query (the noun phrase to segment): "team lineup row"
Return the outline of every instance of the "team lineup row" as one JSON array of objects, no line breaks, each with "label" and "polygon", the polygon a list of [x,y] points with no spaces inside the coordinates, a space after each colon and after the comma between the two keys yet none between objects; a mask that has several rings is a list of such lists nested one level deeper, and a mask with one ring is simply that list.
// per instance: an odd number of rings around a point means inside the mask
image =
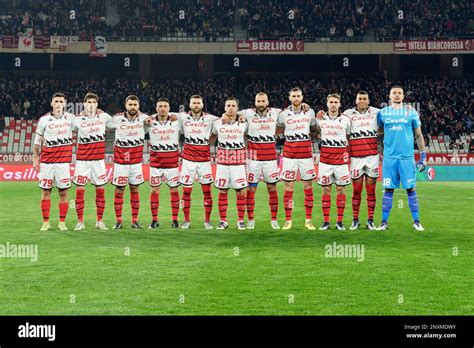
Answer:
[{"label": "team lineup row", "polygon": [[[345,186],[353,182],[353,220],[350,230],[360,228],[359,211],[363,186],[365,181],[368,210],[367,228],[386,230],[393,198],[393,190],[401,185],[407,192],[415,230],[424,230],[419,221],[415,172],[425,168],[426,155],[418,112],[403,103],[403,89],[395,85],[390,91],[391,105],[382,109],[371,107],[368,94],[362,90],[356,94],[356,107],[340,112],[340,95],[331,93],[327,97],[327,111],[314,112],[303,100],[302,89],[294,88],[289,91],[290,106],[284,110],[270,107],[267,93],[260,92],[255,96],[255,108],[239,110],[239,101],[231,96],[225,100],[223,116],[219,117],[203,112],[203,98],[197,94],[190,97],[189,112],[171,113],[168,99],[160,98],[156,103],[156,114],[149,116],[140,112],[139,98],[131,94],[125,101],[126,111],[112,117],[98,109],[98,95],[88,92],[84,99],[85,110],[78,117],[64,112],[65,96],[60,93],[54,94],[51,101],[52,111],[40,118],[36,131],[33,166],[39,173],[39,185],[42,190],[41,204],[43,219],[42,231],[49,230],[50,198],[52,187],[57,186],[60,198],[59,209],[60,221],[58,227],[62,230],[67,230],[65,223],[68,207],[67,191],[71,184],[69,170],[73,146],[72,131],[77,133],[76,165],[73,180],[76,186],[76,208],[78,220],[75,230],[85,229],[83,216],[84,204],[84,187],[89,181],[96,186],[97,229],[108,229],[102,221],[105,205],[104,184],[108,183],[105,167],[105,129],[115,130],[113,183],[115,187],[114,203],[116,222],[114,229],[122,229],[122,210],[125,187],[129,185],[132,216],[132,228],[143,228],[138,221],[140,199],[138,186],[144,182],[142,167],[145,134],[149,133],[150,173],[150,205],[153,218],[149,228],[158,228],[159,187],[163,181],[169,186],[171,199],[172,227],[189,229],[192,186],[196,177],[201,185],[204,198],[204,228],[213,229],[210,220],[213,204],[211,183],[217,188],[220,220],[217,229],[227,229],[228,188],[236,190],[239,229],[251,229],[255,228],[254,213],[256,186],[261,179],[267,184],[272,228],[277,229],[278,195],[275,185],[280,179],[284,181],[284,195],[285,223],[282,229],[292,229],[292,220],[294,183],[299,176],[304,185],[305,227],[310,230],[316,229],[312,222],[314,196],[312,182],[316,177],[312,149],[312,138],[319,132],[321,139],[317,181],[322,187],[323,222],[319,230],[330,229],[331,186],[336,185],[337,229],[344,230],[343,219],[346,202]],[[384,139],[383,184],[385,189],[382,207],[382,222],[379,228],[374,226],[375,192],[376,182],[379,175],[379,156],[377,150],[377,133],[383,130]],[[281,161],[281,173],[278,166],[275,140],[281,132],[285,138]],[[217,149],[215,179],[212,174],[210,147],[215,144]],[[180,226],[178,222],[180,199],[177,187],[183,185],[181,199],[184,221]],[[414,155],[414,136],[420,150],[420,160],[415,168]],[[181,154],[179,143],[181,134],[185,137]],[[247,211],[247,225],[243,221]],[[183,161],[179,170],[179,158]]]}]

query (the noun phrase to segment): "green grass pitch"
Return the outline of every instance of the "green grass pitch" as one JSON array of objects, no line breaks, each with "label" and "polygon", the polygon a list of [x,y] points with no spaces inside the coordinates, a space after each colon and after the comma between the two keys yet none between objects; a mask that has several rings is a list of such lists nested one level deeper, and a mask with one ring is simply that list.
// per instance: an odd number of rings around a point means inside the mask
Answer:
[{"label": "green grass pitch", "polygon": [[[192,228],[186,231],[169,229],[170,215],[168,188],[162,187],[160,211],[160,229],[129,230],[130,213],[128,188],[124,208],[124,230],[102,232],[94,229],[95,217],[94,193],[92,187],[87,188],[85,213],[88,230],[79,232],[72,231],[76,221],[76,211],[70,208],[66,222],[70,232],[60,232],[57,228],[57,191],[53,193],[51,216],[52,230],[41,233],[40,191],[35,183],[14,183],[2,182],[1,186],[0,244],[38,244],[38,261],[21,258],[0,258],[0,314],[5,315],[472,315],[474,311],[474,232],[472,214],[474,203],[474,184],[455,182],[422,182],[418,184],[421,218],[426,232],[414,232],[405,192],[397,189],[390,221],[390,230],[386,232],[369,231],[364,228],[357,231],[308,231],[303,229],[304,215],[302,186],[296,185],[293,229],[289,231],[275,231],[270,228],[266,188],[260,184],[256,198],[256,230],[238,231],[236,227],[235,194],[230,193],[229,212],[230,229],[223,231],[206,231],[202,228],[203,216],[202,195],[199,185],[194,187],[192,205]],[[326,245],[354,244],[364,247],[364,259],[326,257]],[[146,184],[141,187],[140,221],[147,227],[150,221],[149,188]],[[104,220],[109,228],[114,224],[113,187],[108,184],[106,192],[107,206]],[[315,184],[314,222],[318,227],[321,222],[321,188]],[[377,190],[376,224],[380,222],[382,189],[379,182]],[[349,189],[344,223],[348,229],[352,217]],[[214,191],[213,225],[218,223],[217,195]],[[282,189],[284,184],[279,184],[280,194],[279,222],[283,225]],[[361,221],[366,221],[365,193],[361,209]],[[332,225],[335,221],[335,194],[333,190]],[[73,199],[76,191],[72,188],[69,199]]]}]

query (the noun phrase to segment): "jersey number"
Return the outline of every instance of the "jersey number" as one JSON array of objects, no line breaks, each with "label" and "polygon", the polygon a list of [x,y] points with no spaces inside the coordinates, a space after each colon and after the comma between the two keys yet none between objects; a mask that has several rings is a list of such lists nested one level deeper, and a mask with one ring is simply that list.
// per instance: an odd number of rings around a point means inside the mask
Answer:
[{"label": "jersey number", "polygon": [[88,180],[87,176],[83,176],[79,175],[80,176],[76,176],[76,183],[80,185],[84,185],[86,184]]},{"label": "jersey number", "polygon": [[151,185],[160,185],[161,181],[159,176],[152,176],[151,179]]},{"label": "jersey number", "polygon": [[48,188],[52,187],[53,183],[53,180],[51,179],[42,179],[43,184],[42,185],[43,187]]},{"label": "jersey number", "polygon": [[217,185],[217,186],[224,187],[222,186],[226,186],[225,185],[227,181],[228,180],[224,178],[220,178],[219,180],[218,178]]},{"label": "jersey number", "polygon": [[123,185],[128,183],[128,177],[126,176],[118,176],[117,178],[116,176],[116,181],[118,185]]},{"label": "jersey number", "polygon": [[320,179],[322,185],[328,185],[330,183],[329,176],[322,176]]}]

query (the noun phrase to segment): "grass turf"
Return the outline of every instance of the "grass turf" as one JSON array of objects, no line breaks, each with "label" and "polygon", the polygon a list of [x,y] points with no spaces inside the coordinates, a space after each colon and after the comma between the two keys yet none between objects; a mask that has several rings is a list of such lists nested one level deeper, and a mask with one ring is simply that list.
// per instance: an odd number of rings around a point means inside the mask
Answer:
[{"label": "grass turf", "polygon": [[[235,194],[229,196],[229,229],[224,231],[206,231],[202,228],[203,216],[202,194],[199,186],[195,185],[192,202],[190,230],[173,230],[169,227],[170,217],[168,188],[162,187],[160,210],[160,229],[129,230],[130,214],[127,188],[124,207],[124,230],[102,232],[94,229],[95,215],[94,190],[89,186],[86,193],[85,220],[88,231],[72,232],[76,219],[75,210],[70,208],[66,222],[71,231],[61,233],[57,228],[57,192],[53,193],[51,215],[52,231],[41,232],[40,192],[35,183],[16,183],[2,182],[0,186],[0,244],[38,244],[38,261],[21,258],[0,258],[0,314],[5,315],[473,315],[474,280],[473,223],[471,217],[474,200],[474,183],[422,182],[418,184],[421,218],[426,232],[414,232],[405,192],[397,189],[390,221],[390,230],[386,232],[369,231],[364,228],[357,231],[308,231],[303,229],[304,215],[302,186],[296,185],[293,229],[289,231],[272,231],[269,222],[269,211],[265,186],[260,184],[256,197],[256,230],[236,230]],[[364,260],[325,257],[326,245],[355,244],[364,246]],[[142,185],[140,220],[146,227],[150,221],[149,186]],[[107,185],[105,222],[109,228],[114,224],[113,187]],[[314,221],[318,226],[321,222],[321,189],[315,185]],[[347,229],[352,219],[349,187],[344,221]],[[382,189],[378,183],[376,219],[379,223]],[[217,193],[214,192],[213,224],[218,225]],[[280,196],[279,222],[283,225],[282,184],[279,184]],[[361,221],[366,219],[365,193],[361,209]],[[332,225],[335,220],[335,194],[333,190]],[[70,190],[70,200],[76,192]]]}]

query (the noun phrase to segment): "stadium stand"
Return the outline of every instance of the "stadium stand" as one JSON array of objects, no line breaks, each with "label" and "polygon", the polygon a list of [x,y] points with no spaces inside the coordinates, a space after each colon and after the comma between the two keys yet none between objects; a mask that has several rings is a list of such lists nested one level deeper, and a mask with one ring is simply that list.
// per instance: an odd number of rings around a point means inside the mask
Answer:
[{"label": "stadium stand", "polygon": [[[64,35],[76,35],[88,41],[92,32],[97,35],[104,34],[107,32],[107,26],[105,20],[105,0],[74,1],[68,0],[56,0],[53,7],[50,2],[29,0],[19,0],[3,1],[0,1],[0,34],[5,35],[16,35],[20,33],[25,33],[29,28],[33,28],[33,35],[37,36]],[[75,11],[72,19],[70,13],[71,9]]]},{"label": "stadium stand", "polygon": [[[205,0],[196,1],[190,0],[179,1],[146,0],[135,3],[121,0],[92,0],[86,1],[56,0],[52,8],[47,2],[28,0],[0,0],[0,35],[16,35],[32,28],[33,34],[38,36],[63,35],[78,36],[80,40],[89,40],[91,35],[104,35],[109,41],[198,39],[205,41],[227,41],[236,38],[251,38],[282,39],[295,38],[307,41],[328,40],[353,40],[380,41],[397,38],[416,37],[457,37],[474,34],[471,2],[442,0],[438,1],[415,0],[409,2],[390,0],[373,0],[348,2],[341,0],[323,1],[309,0],[305,1],[289,0],[269,1],[265,0],[221,0],[217,1]],[[74,19],[70,15],[71,10],[75,10]]]},{"label": "stadium stand", "polygon": [[32,140],[33,132],[37,125],[37,120],[18,120],[13,117],[5,117],[5,129],[0,134],[0,148],[2,153],[15,153],[19,152],[24,153],[32,153]]},{"label": "stadium stand", "polygon": [[473,33],[473,20],[469,14],[472,10],[469,3],[444,0],[440,1],[429,1],[417,0],[408,2],[379,0],[350,2],[342,0],[328,1],[296,1],[286,0],[282,1],[244,0],[240,9],[242,15],[242,25],[246,27],[251,37],[268,38],[298,38],[307,41],[316,40],[321,37],[358,37],[372,34],[379,40],[407,37],[440,37],[461,36]]}]

